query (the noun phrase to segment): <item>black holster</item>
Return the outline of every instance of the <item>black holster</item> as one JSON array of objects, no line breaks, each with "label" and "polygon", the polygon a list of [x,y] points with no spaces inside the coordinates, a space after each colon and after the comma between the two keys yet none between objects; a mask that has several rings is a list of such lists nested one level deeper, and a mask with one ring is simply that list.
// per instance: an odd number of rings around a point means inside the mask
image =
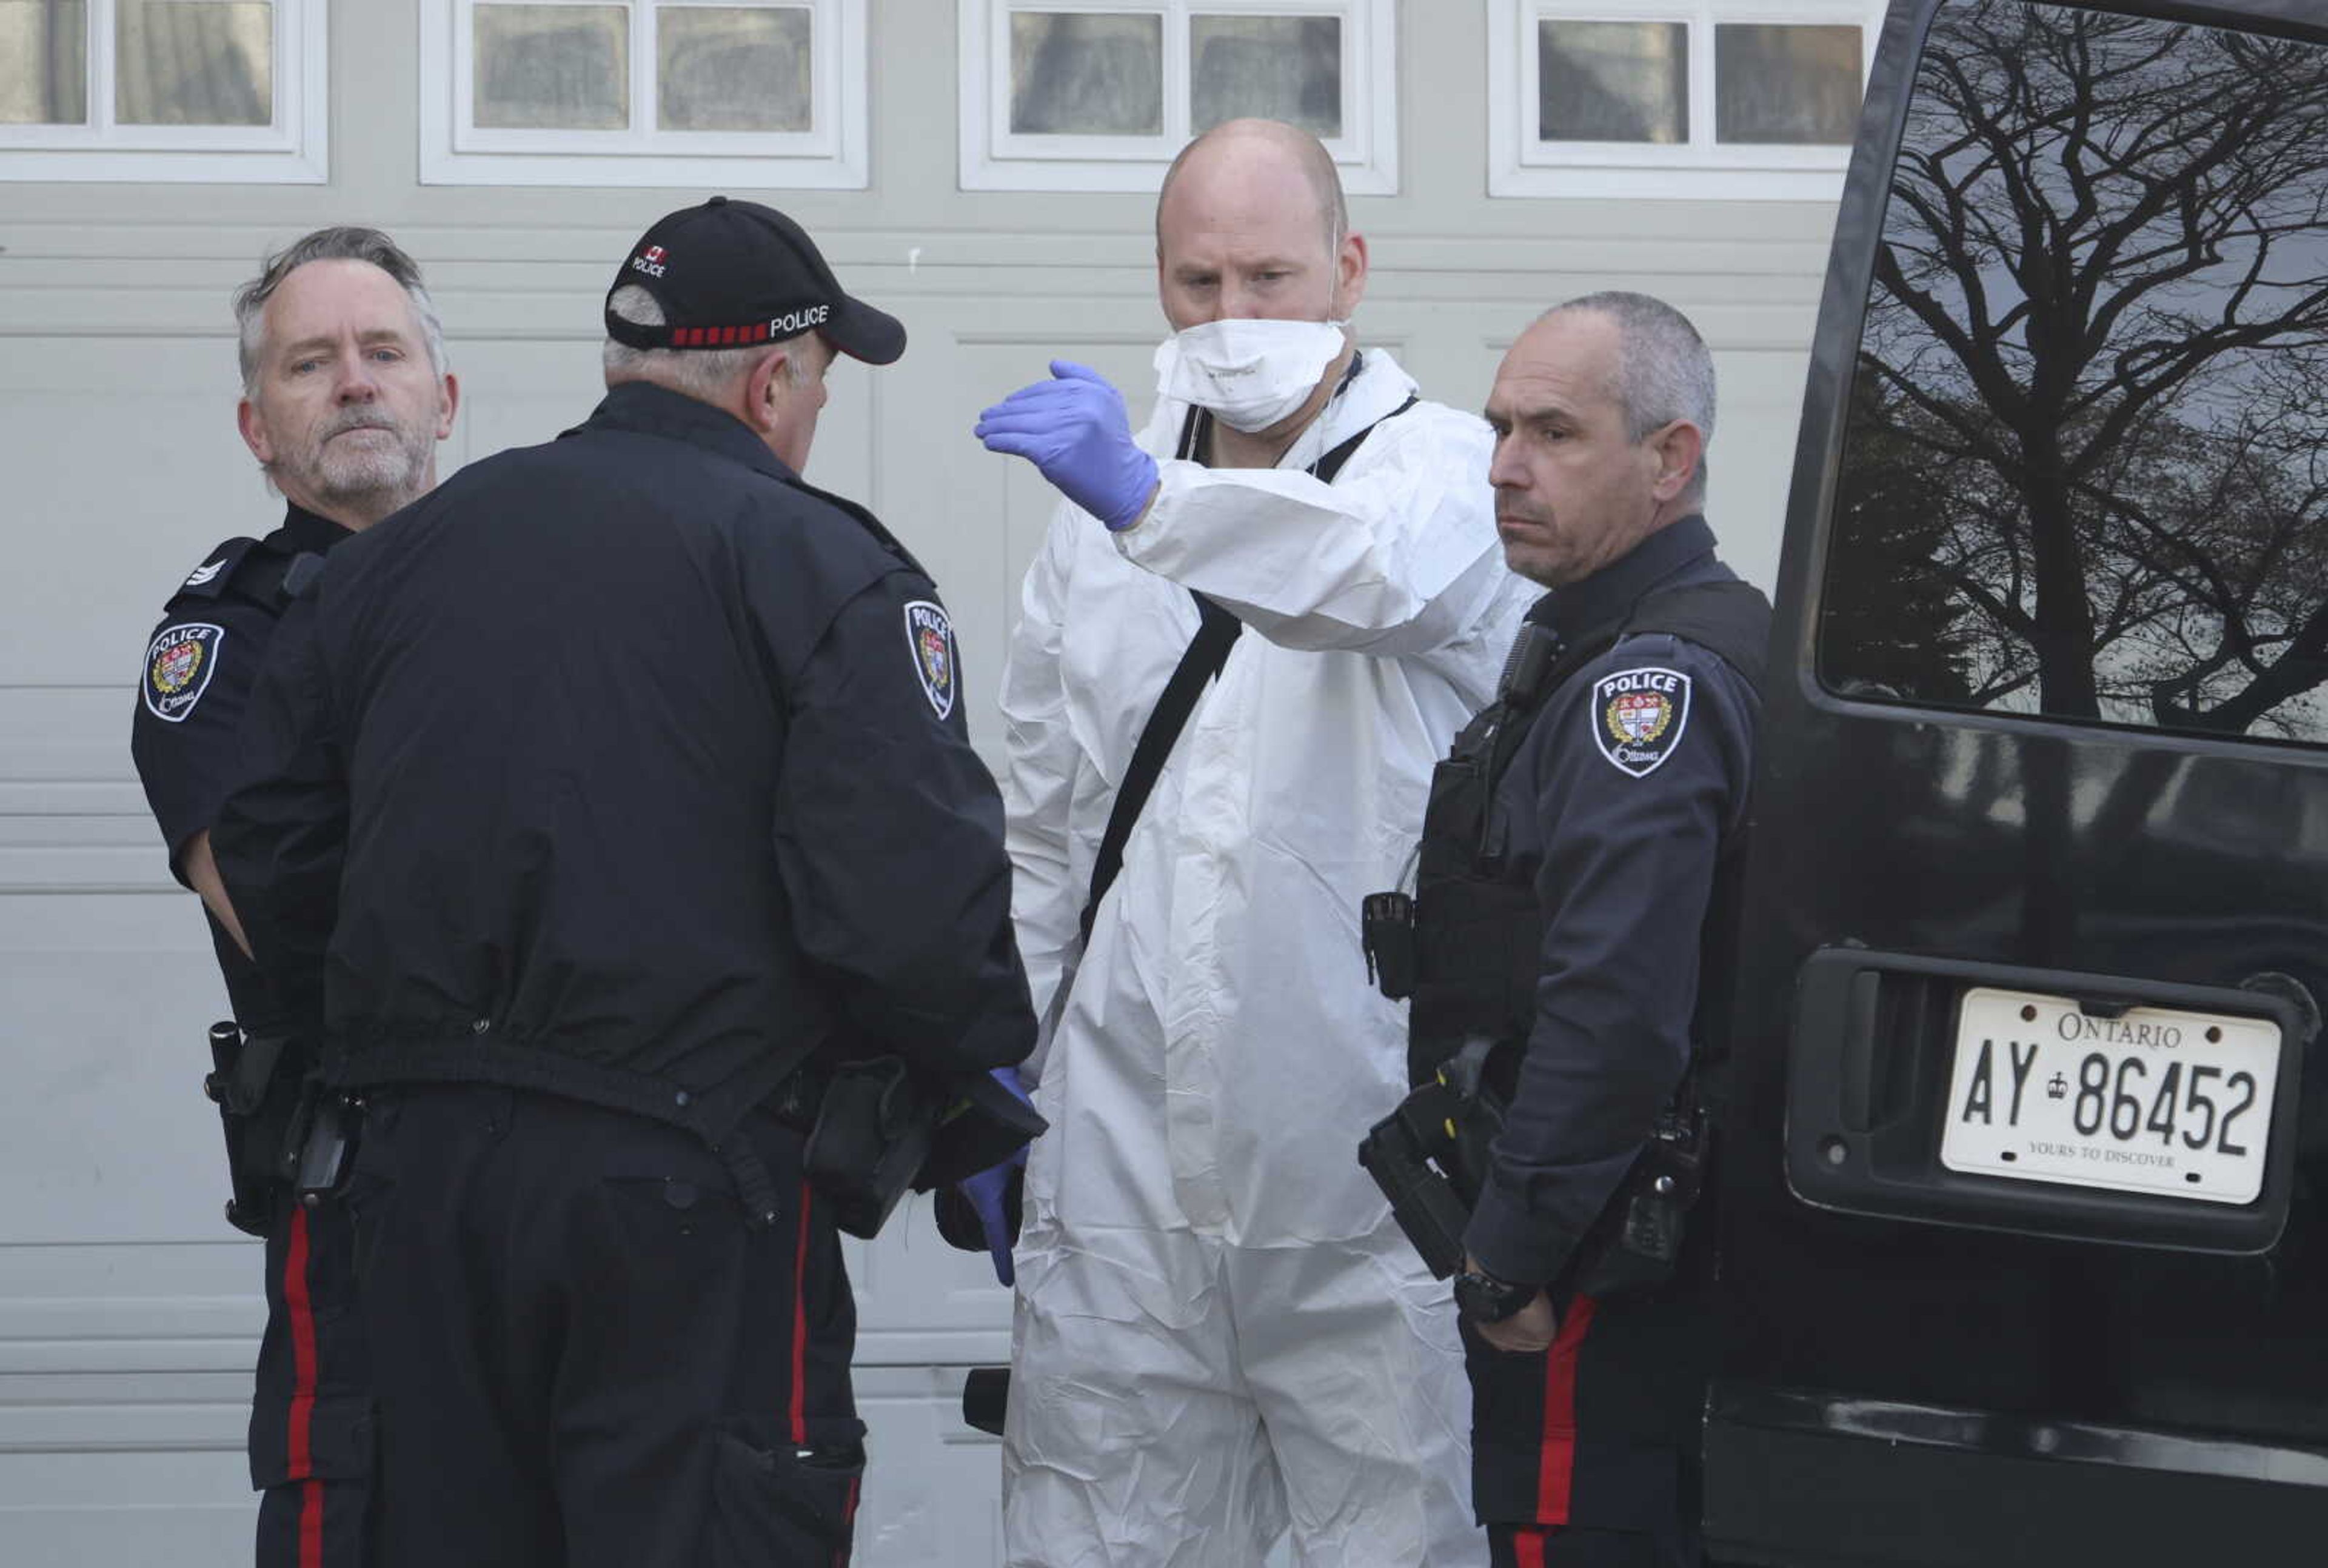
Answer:
[{"label": "black holster", "polygon": [[[1441,1065],[1432,1079],[1413,1092],[1393,1114],[1374,1125],[1360,1147],[1359,1160],[1391,1202],[1394,1218],[1436,1278],[1447,1278],[1464,1265],[1463,1234],[1486,1178],[1492,1142],[1503,1125],[1509,1065],[1493,1041],[1475,1037]],[[1694,1073],[1673,1104],[1659,1115],[1652,1135],[1583,1241],[1575,1267],[1576,1291],[1600,1300],[1653,1290],[1671,1281],[1678,1264],[1688,1213],[1703,1189],[1710,1138],[1706,1115],[1697,1103]]]},{"label": "black holster", "polygon": [[1462,1235],[1484,1178],[1490,1144],[1502,1125],[1504,1100],[1488,1079],[1495,1043],[1477,1037],[1441,1064],[1431,1079],[1413,1090],[1391,1115],[1374,1124],[1359,1147],[1358,1160],[1390,1201],[1394,1218],[1436,1278],[1448,1278],[1462,1268],[1465,1257]]},{"label": "black holster", "polygon": [[1432,1164],[1436,1141],[1429,1134],[1431,1107],[1416,1104],[1431,1092],[1419,1089],[1392,1115],[1374,1124],[1358,1148],[1358,1161],[1390,1201],[1393,1216],[1432,1274],[1443,1280],[1462,1267],[1465,1253],[1462,1237],[1470,1210],[1445,1175]]},{"label": "black holster", "polygon": [[862,1239],[875,1236],[927,1159],[942,1106],[917,1085],[905,1062],[895,1056],[841,1062],[829,1070],[803,1156],[805,1178],[832,1205],[836,1226]]},{"label": "black holster", "polygon": [[224,1211],[229,1223],[247,1234],[264,1237],[281,1216],[291,1196],[285,1156],[303,1132],[310,1112],[303,1084],[310,1065],[303,1049],[282,1035],[249,1033],[231,1021],[211,1024],[207,1036],[214,1069],[203,1078],[204,1094],[219,1106],[226,1147],[231,1194]]}]

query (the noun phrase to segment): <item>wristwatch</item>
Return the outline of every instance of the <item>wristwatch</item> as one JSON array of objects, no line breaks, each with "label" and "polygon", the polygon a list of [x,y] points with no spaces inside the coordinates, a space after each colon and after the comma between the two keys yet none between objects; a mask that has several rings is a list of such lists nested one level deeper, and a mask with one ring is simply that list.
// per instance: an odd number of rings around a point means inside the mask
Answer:
[{"label": "wristwatch", "polygon": [[1453,1288],[1455,1300],[1461,1313],[1480,1323],[1498,1323],[1513,1317],[1533,1301],[1541,1287],[1508,1283],[1475,1268],[1468,1268],[1456,1276]]}]

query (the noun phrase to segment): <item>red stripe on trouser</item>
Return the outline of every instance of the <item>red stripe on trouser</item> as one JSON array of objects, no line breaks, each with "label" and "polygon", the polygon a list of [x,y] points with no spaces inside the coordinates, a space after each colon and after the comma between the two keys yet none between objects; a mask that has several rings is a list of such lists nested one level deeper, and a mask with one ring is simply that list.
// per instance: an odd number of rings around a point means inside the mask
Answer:
[{"label": "red stripe on trouser", "polygon": [[808,1328],[805,1279],[810,1232],[811,1191],[804,1181],[801,1188],[801,1204],[795,1256],[790,1412],[793,1441],[799,1446],[806,1446],[804,1385]]},{"label": "red stripe on trouser", "polygon": [[295,1384],[288,1412],[287,1472],[302,1485],[298,1557],[300,1568],[319,1568],[323,1556],[324,1501],[322,1483],[312,1475],[312,1421],[317,1379],[316,1329],[307,1279],[309,1253],[308,1216],[305,1208],[295,1208],[285,1269],[284,1290],[295,1357]]},{"label": "red stripe on trouser", "polygon": [[[1575,1456],[1577,1372],[1581,1348],[1594,1314],[1595,1303],[1591,1297],[1575,1296],[1546,1356],[1542,1443],[1540,1448],[1536,1519],[1544,1524],[1565,1524],[1569,1519]],[[1535,1546],[1541,1563],[1542,1540]]]},{"label": "red stripe on trouser", "polygon": [[1546,1533],[1543,1528],[1518,1527],[1515,1530],[1512,1540],[1515,1568],[1544,1568]]},{"label": "red stripe on trouser", "polygon": [[845,1568],[850,1560],[854,1516],[859,1506],[861,1480],[860,1477],[851,1479],[844,1508],[843,1531],[840,1545],[836,1548],[833,1558],[833,1568]]}]

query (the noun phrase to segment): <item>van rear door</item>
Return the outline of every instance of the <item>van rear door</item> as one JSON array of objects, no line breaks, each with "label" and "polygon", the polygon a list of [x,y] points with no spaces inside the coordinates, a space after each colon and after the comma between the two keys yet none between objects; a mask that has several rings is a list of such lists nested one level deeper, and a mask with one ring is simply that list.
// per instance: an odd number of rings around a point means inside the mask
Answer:
[{"label": "van rear door", "polygon": [[1883,35],[1827,277],[1789,506],[1757,800],[1718,1204],[1725,1349],[1709,1403],[1706,1517],[1715,1556],[1782,1564],[2151,1564],[2321,1560],[2328,1546],[2328,1113],[2317,1000],[2328,995],[2328,14],[2314,0],[1898,1]]}]

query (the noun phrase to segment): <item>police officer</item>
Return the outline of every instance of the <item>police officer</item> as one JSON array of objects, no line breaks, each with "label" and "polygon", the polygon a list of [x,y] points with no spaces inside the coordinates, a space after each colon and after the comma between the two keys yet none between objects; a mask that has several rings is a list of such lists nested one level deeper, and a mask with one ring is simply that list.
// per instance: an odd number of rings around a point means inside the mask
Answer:
[{"label": "police officer", "polygon": [[899,322],[843,292],[807,234],[773,209],[718,197],[659,221],[624,257],[605,303],[605,399],[560,440],[474,464],[423,503],[343,549],[288,619],[252,715],[257,767],[221,811],[216,853],[263,970],[326,1045],[326,1078],[370,1102],[349,1199],[358,1213],[359,1290],[382,1391],[379,1562],[400,1565],[828,1563],[846,1557],[863,1452],[848,1369],[855,1317],[835,1225],[878,1223],[859,1177],[945,1116],[922,1178],[944,1181],[992,1163],[1041,1126],[987,1075],[1026,1056],[1035,1027],[1010,929],[1000,800],[967,738],[953,628],[928,576],[868,512],[801,480],[835,353],[887,365],[906,347]]},{"label": "police officer", "polygon": [[1551,590],[1532,608],[1500,699],[1465,731],[1435,785],[1420,860],[1413,1044],[1418,1076],[1444,1066],[1468,1038],[1525,1042],[1489,1058],[1485,1094],[1505,1103],[1500,1131],[1487,1146],[1456,1285],[1474,1392],[1474,1502],[1498,1563],[1645,1568],[1695,1562],[1694,1437],[1704,1342],[1691,1271],[1702,1263],[1704,1225],[1685,1213],[1704,1150],[1696,1055],[1718,1034],[1718,954],[1730,938],[1769,604],[1719,561],[1701,507],[1715,392],[1711,358],[1691,324],[1670,306],[1638,294],[1608,292],[1557,306],[1523,333],[1502,362],[1486,413],[1497,438],[1490,474],[1507,563]]},{"label": "police officer", "polygon": [[[458,400],[436,311],[412,260],[386,235],[366,227],[316,230],[273,256],[234,299],[243,393],[237,414],[244,440],[287,504],[283,525],[261,540],[232,538],[211,551],[176,589],[146,653],[132,737],[133,755],[179,881],[201,894],[237,1024],[250,1039],[281,1040],[285,1020],[269,1002],[213,863],[209,831],[243,756],[237,728],[279,617],[325,551],[434,487],[436,445],[449,434]],[[256,1561],[264,1568],[354,1563],[370,1488],[368,1390],[363,1344],[350,1311],[350,1238],[344,1213],[335,1205],[294,1206],[274,1169],[288,1125],[281,1117],[259,1117],[244,1141],[239,1223],[266,1236],[268,1320],[257,1368],[249,1451],[254,1484],[262,1489]],[[293,1104],[311,1047],[296,1041],[276,1059],[268,1107]]]}]

